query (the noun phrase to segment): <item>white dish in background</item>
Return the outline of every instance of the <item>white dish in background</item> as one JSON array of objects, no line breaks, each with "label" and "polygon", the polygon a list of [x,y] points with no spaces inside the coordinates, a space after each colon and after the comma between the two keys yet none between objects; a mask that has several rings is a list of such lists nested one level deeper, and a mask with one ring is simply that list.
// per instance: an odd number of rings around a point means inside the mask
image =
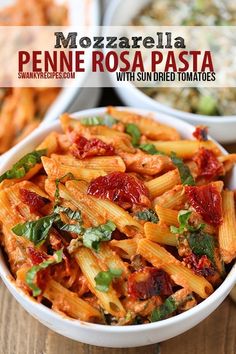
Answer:
[{"label": "white dish in background", "polygon": [[[0,250],[0,275],[11,293],[24,308],[28,312],[46,326],[56,332],[72,339],[93,345],[108,347],[135,347],[147,345],[163,341],[180,334],[190,329],[204,319],[216,309],[228,294],[236,282],[236,263],[226,278],[216,291],[200,304],[193,308],[179,315],[154,323],[121,327],[122,326],[110,326],[87,323],[76,320],[66,318],[58,314],[27,296],[19,289],[15,285],[10,277],[10,273],[3,255]],[[0,173],[1,174],[26,153],[33,150],[52,130],[60,131],[60,125],[58,120],[41,127],[10,151],[7,157],[1,162]],[[174,127],[181,133],[182,137],[190,139],[194,130],[194,127],[185,122],[161,113],[156,113],[145,110],[129,108],[120,108],[123,110],[129,110],[146,115],[151,113],[154,119]],[[75,113],[73,116],[77,118],[100,115],[105,112],[105,108],[97,108]],[[236,169],[235,167],[227,183],[228,188],[236,188]],[[227,153],[222,147],[222,152]]]},{"label": "white dish in background", "polygon": [[[87,68],[83,74],[82,72],[77,81],[77,87],[66,88],[62,88],[61,91],[46,113],[41,125],[48,122],[58,119],[61,113],[68,111],[81,109],[85,109],[96,106],[98,102],[100,93],[100,87],[83,87],[84,80],[92,80],[90,79]],[[69,25],[74,26],[84,26],[88,25],[92,27],[99,26],[100,22],[100,7],[99,0],[55,0],[56,3],[63,4],[68,4]],[[0,8],[14,4],[15,0],[5,0],[0,3]],[[1,160],[8,152],[1,155]]]},{"label": "white dish in background", "polygon": [[[231,116],[208,116],[190,113],[178,110],[161,103],[149,97],[131,83],[127,83],[127,87],[116,87],[116,81],[114,75],[110,74],[110,77],[117,93],[122,101],[128,106],[135,106],[141,108],[153,110],[157,112],[161,112],[188,122],[194,125],[205,125],[209,127],[212,136],[218,141],[222,143],[229,143],[236,142],[236,114]],[[127,1],[117,0],[111,0],[106,10],[103,23],[104,26],[128,26],[132,20],[151,0],[131,0]]]}]

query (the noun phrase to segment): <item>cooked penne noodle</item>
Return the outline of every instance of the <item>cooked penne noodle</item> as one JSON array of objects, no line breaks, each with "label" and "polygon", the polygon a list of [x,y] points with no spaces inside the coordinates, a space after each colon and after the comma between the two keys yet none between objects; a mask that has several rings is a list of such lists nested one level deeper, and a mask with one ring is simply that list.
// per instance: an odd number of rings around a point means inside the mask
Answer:
[{"label": "cooked penne noodle", "polygon": [[158,205],[167,208],[172,209],[176,209],[178,210],[183,209],[186,199],[184,187],[181,185],[177,185],[172,188],[172,189],[167,191],[161,195],[155,198],[153,202],[154,206]]},{"label": "cooked penne noodle", "polygon": [[81,193],[77,190],[76,191],[69,186],[67,189],[64,185],[60,184],[59,185],[59,189],[60,197],[68,201],[69,201],[79,209],[83,215],[87,215],[86,216],[90,221],[92,225],[97,226],[106,222],[106,218],[98,212],[93,208],[93,202],[91,198]]},{"label": "cooked penne noodle", "polygon": [[104,171],[108,173],[111,172],[116,171],[125,172],[126,168],[125,164],[121,157],[117,156],[109,156],[99,157],[89,158],[81,160],[71,157],[73,156],[67,155],[62,155],[52,154],[51,157],[53,159],[57,162],[64,165],[88,169]]},{"label": "cooked penne noodle", "polygon": [[90,287],[91,292],[95,294],[100,302],[107,312],[117,317],[125,317],[125,310],[122,305],[115,291],[111,284],[107,292],[102,292],[97,290],[96,287],[95,277],[97,276],[99,272],[104,270],[99,266],[96,258],[90,250],[82,247],[75,253],[75,258],[79,265],[83,273],[88,281],[89,289]]},{"label": "cooked penne noodle", "polygon": [[150,117],[144,117],[136,113],[127,111],[122,111],[117,109],[113,107],[109,107],[108,112],[110,115],[124,123],[132,123],[136,124],[144,135],[151,139],[162,140],[176,140],[180,137],[178,133],[175,129],[163,124],[157,122]]},{"label": "cooked penne noodle", "polygon": [[173,246],[177,246],[177,238],[175,234],[171,233],[168,227],[164,225],[160,224],[155,224],[150,222],[146,222],[144,226],[144,230],[146,238],[150,240],[161,244]]},{"label": "cooked penne noodle", "polygon": [[122,269],[122,273],[121,277],[124,278],[128,276],[130,272],[129,271],[127,266],[116,253],[112,250],[108,244],[103,243],[100,247],[100,251],[98,252],[93,252],[93,253],[98,260],[104,265],[104,263],[106,267],[110,269]]},{"label": "cooked penne noodle", "polygon": [[76,294],[70,291],[54,280],[50,279],[47,284],[46,288],[43,293],[43,296],[53,303],[53,308],[57,310],[62,311],[66,313],[71,317],[76,319],[80,319],[81,321],[94,322],[102,322],[102,315],[97,309],[93,307],[87,302],[78,297]]},{"label": "cooked penne noodle", "polygon": [[207,149],[211,150],[216,154],[214,155],[219,156],[223,154],[216,144],[212,141],[202,141],[182,140],[178,140],[176,141],[150,141],[149,143],[153,144],[156,148],[158,150],[162,152],[170,155],[173,152],[177,154],[180,157],[184,159],[188,159],[192,157],[193,157],[194,153],[195,155],[199,149],[199,148],[203,147]]},{"label": "cooked penne noodle", "polygon": [[168,225],[172,225],[177,226],[179,225],[178,218],[178,211],[176,210],[165,208],[159,205],[155,205],[155,210],[159,218],[160,222],[165,224]]},{"label": "cooked penne noodle", "polygon": [[[124,257],[125,257],[129,259],[136,254],[137,250],[137,239],[133,238],[134,239],[117,240],[113,239],[110,243],[110,246],[113,247],[121,249],[124,253]],[[122,255],[123,257],[123,252]]]},{"label": "cooked penne noodle", "polygon": [[[130,215],[130,214],[114,203],[113,203],[108,200],[99,199],[91,196],[87,197],[93,202],[91,206],[93,211],[103,214],[107,220],[112,220],[116,224],[118,229],[129,237],[139,236],[143,236],[143,226]],[[73,194],[75,199],[76,195],[80,196],[80,189],[82,192],[86,190],[86,184],[81,181],[66,181],[66,188]]]},{"label": "cooked penne noodle", "polygon": [[223,155],[218,157],[218,160],[223,163],[224,169],[224,171],[225,173],[232,169],[233,166],[236,162],[236,154],[226,154],[228,155]]},{"label": "cooked penne noodle", "polygon": [[234,195],[233,191],[226,190],[222,192],[222,199],[223,217],[223,221],[219,228],[219,242],[221,255],[225,263],[230,263],[236,256],[236,223],[235,208]]},{"label": "cooked penne noodle", "polygon": [[58,145],[58,133],[54,132],[53,132],[49,134],[37,148],[37,150],[41,150],[46,149],[47,151],[47,156],[49,156],[57,151],[59,146]]},{"label": "cooked penne noodle", "polygon": [[138,243],[138,252],[146,259],[156,267],[162,269],[168,273],[176,284],[188,289],[198,294],[201,298],[205,298],[209,296],[213,292],[213,288],[211,284],[203,277],[195,274],[193,271],[186,267],[166,250],[158,244],[146,239],[141,239]]},{"label": "cooked penne noodle", "polygon": [[177,169],[168,172],[145,183],[152,197],[153,198],[154,198],[161,195],[165,192],[171,189],[176,185],[181,183],[179,173]]},{"label": "cooked penne noodle", "polygon": [[78,168],[74,166],[69,166],[61,164],[53,159],[44,156],[42,159],[43,166],[49,178],[54,179],[62,178],[64,176],[70,173],[75,177],[75,178],[80,179],[87,181],[91,181],[91,180],[100,176],[106,175],[106,172],[102,170],[96,170],[84,168]]}]

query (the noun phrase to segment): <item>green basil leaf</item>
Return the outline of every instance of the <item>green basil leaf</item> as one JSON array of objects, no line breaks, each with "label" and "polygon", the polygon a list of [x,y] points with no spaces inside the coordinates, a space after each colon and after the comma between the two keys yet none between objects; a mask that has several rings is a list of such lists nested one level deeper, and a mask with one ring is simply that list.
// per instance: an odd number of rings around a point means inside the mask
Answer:
[{"label": "green basil leaf", "polygon": [[104,125],[110,127],[111,127],[118,122],[117,120],[110,115],[108,114],[103,115],[105,116],[95,116],[83,118],[80,121],[82,125],[89,126],[100,125]]},{"label": "green basil leaf", "polygon": [[41,157],[46,154],[47,150],[38,150],[29,153],[23,157],[16,163],[12,166],[12,168],[0,176],[0,182],[1,182],[6,179],[12,179],[16,178],[16,179],[24,177],[28,171],[36,165],[36,164],[41,162]]},{"label": "green basil leaf", "polygon": [[208,234],[203,232],[201,230],[199,231],[193,232],[188,235],[187,238],[189,245],[193,253],[197,255],[198,256],[206,255],[214,265],[215,263],[215,240],[214,236]]},{"label": "green basil leaf", "polygon": [[135,214],[138,219],[143,220],[149,221],[154,223],[158,223],[159,220],[158,217],[155,212],[151,209],[146,209],[142,211],[140,211]]},{"label": "green basil leaf", "polygon": [[145,152],[152,155],[166,155],[166,154],[156,149],[155,145],[153,144],[146,143],[148,144],[143,144],[139,145],[139,149],[140,149]]},{"label": "green basil leaf", "polygon": [[131,134],[132,139],[131,141],[133,146],[138,146],[140,140],[141,134],[141,133],[137,125],[133,124],[134,123],[130,123],[126,125],[126,130],[125,130],[130,136]]},{"label": "green basil leaf", "polygon": [[181,234],[186,231],[187,231],[189,227],[188,223],[192,212],[187,210],[180,210],[178,214],[178,220],[180,225],[179,227],[171,226],[170,229],[171,232],[177,234]]},{"label": "green basil leaf", "polygon": [[180,175],[181,181],[183,185],[195,185],[195,182],[193,177],[191,174],[189,167],[186,165],[184,163],[182,159],[176,156],[176,154],[172,152],[171,155],[171,159],[174,164],[178,169]]},{"label": "green basil leaf", "polygon": [[102,125],[103,121],[102,117],[96,116],[90,116],[92,117],[88,117],[80,119],[80,123],[83,125],[90,126],[98,125]]},{"label": "green basil leaf", "polygon": [[58,214],[63,213],[69,218],[73,220],[77,220],[76,221],[82,222],[81,212],[79,210],[77,211],[73,211],[72,209],[63,207],[61,206],[56,206],[54,209],[54,213]]},{"label": "green basil leaf", "polygon": [[18,224],[12,228],[12,231],[18,236],[22,236],[34,243],[35,245],[39,245],[47,239],[49,232],[52,226],[55,221],[60,219],[58,215],[54,214],[53,214],[41,218],[37,220],[33,221],[26,221],[28,222]]},{"label": "green basil leaf", "polygon": [[42,262],[39,264],[34,266],[27,272],[26,277],[26,282],[33,292],[33,296],[37,296],[41,294],[41,289],[37,286],[36,281],[36,276],[39,271],[47,268],[48,266],[59,263],[62,261],[63,250],[62,249],[54,253],[54,255],[47,260]]},{"label": "green basil leaf", "polygon": [[197,226],[193,226],[189,225],[189,220],[192,212],[187,210],[180,210],[178,214],[178,220],[180,225],[179,227],[171,226],[170,227],[170,231],[173,233],[178,234],[182,234],[187,231],[194,232],[195,232],[204,228],[205,226],[205,224],[200,224]]},{"label": "green basil leaf", "polygon": [[92,227],[85,230],[83,237],[83,245],[96,251],[99,251],[99,248],[100,242],[105,241],[109,241],[111,238],[112,232],[116,229],[116,225],[111,221],[109,221],[105,224],[101,225],[97,227]]},{"label": "green basil leaf", "polygon": [[60,230],[74,233],[81,235],[79,234],[83,234],[84,230],[84,228],[79,224],[64,224],[64,225],[60,227],[59,226]]},{"label": "green basil leaf", "polygon": [[102,271],[98,273],[94,279],[95,279],[96,285],[96,289],[102,292],[107,292],[109,289],[110,284],[111,284],[114,278],[116,278],[120,277],[122,273],[122,269],[110,269],[107,271]]},{"label": "green basil leaf", "polygon": [[156,307],[153,311],[151,315],[151,322],[156,322],[161,320],[165,318],[177,310],[178,305],[175,300],[172,296],[171,296],[167,298],[163,304],[158,307]]}]

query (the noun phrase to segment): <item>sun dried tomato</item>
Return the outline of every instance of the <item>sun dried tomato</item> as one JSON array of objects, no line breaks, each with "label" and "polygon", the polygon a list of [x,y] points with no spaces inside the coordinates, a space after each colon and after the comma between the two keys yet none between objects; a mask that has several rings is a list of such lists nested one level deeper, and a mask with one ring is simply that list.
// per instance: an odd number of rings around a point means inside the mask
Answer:
[{"label": "sun dried tomato", "polygon": [[206,255],[201,256],[200,258],[194,254],[193,253],[187,256],[188,257],[183,258],[184,263],[191,266],[191,269],[197,274],[206,277],[215,273],[215,271],[213,267],[211,262]]},{"label": "sun dried tomato", "polygon": [[33,265],[37,265],[44,261],[48,259],[48,255],[44,253],[39,251],[32,247],[28,247],[27,250],[27,254],[28,252],[29,257],[32,262]]},{"label": "sun dried tomato", "polygon": [[31,212],[36,212],[40,210],[47,202],[47,199],[29,190],[23,188],[19,190],[20,198],[23,203],[29,206]]},{"label": "sun dried tomato", "polygon": [[113,146],[111,144],[107,144],[101,140],[96,138],[91,139],[89,140],[82,136],[78,135],[76,135],[73,139],[73,143],[71,147],[70,148],[70,152],[77,158],[82,159],[87,157],[98,156],[109,156],[114,155],[115,151]]},{"label": "sun dried tomato", "polygon": [[125,208],[131,207],[134,204],[146,206],[150,206],[150,201],[148,198],[148,190],[144,184],[140,180],[133,176],[123,172],[113,172],[105,176],[101,176],[92,181],[89,186],[87,193],[96,197],[99,197],[104,199],[108,199],[112,201]]},{"label": "sun dried tomato", "polygon": [[128,294],[134,298],[142,300],[146,300],[153,296],[159,295],[168,296],[172,293],[172,288],[170,279],[168,275],[164,271],[157,269],[153,267],[146,267],[131,274],[128,278]]},{"label": "sun dried tomato", "polygon": [[199,177],[203,177],[209,180],[219,176],[223,174],[224,169],[223,168],[223,163],[219,162],[217,158],[212,151],[204,148],[200,148],[198,152],[193,158],[193,159],[197,165],[199,170]]},{"label": "sun dried tomato", "polygon": [[214,226],[219,226],[222,222],[223,218],[222,213],[222,200],[221,195],[215,186],[211,184],[201,186],[186,186],[185,189],[190,205],[201,215],[204,221]]},{"label": "sun dried tomato", "polygon": [[208,128],[205,126],[197,126],[195,130],[192,135],[198,140],[201,141],[207,141],[208,139]]}]

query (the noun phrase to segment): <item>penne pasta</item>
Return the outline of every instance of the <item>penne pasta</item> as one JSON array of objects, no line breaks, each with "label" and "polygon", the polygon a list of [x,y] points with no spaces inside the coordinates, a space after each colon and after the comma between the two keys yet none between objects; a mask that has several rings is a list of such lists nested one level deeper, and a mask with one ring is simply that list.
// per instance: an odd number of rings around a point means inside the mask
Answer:
[{"label": "penne pasta", "polygon": [[219,242],[221,255],[225,263],[230,263],[236,256],[236,223],[235,208],[234,195],[233,191],[226,190],[222,192],[222,199],[223,217],[223,221],[219,228]]},{"label": "penne pasta", "polygon": [[62,311],[66,313],[71,317],[76,319],[80,319],[81,321],[94,322],[102,322],[102,316],[100,312],[96,308],[92,307],[89,303],[80,298],[74,293],[70,291],[54,280],[50,279],[47,284],[46,288],[43,293],[43,296],[53,303],[53,308],[56,310]]},{"label": "penne pasta", "polygon": [[162,269],[168,273],[176,284],[188,289],[198,294],[201,298],[205,298],[209,296],[213,291],[213,287],[204,277],[194,274],[193,271],[186,267],[166,250],[158,244],[146,239],[143,239],[138,241],[138,252],[146,259],[155,266]]},{"label": "penne pasta", "polygon": [[62,155],[52,154],[51,157],[54,160],[58,163],[68,166],[72,166],[77,168],[88,169],[103,171],[107,172],[107,173],[115,171],[125,172],[126,168],[125,164],[121,157],[117,156],[104,156],[84,159],[82,160],[76,159],[69,155]]},{"label": "penne pasta", "polygon": [[152,197],[153,198],[154,198],[161,195],[175,186],[181,183],[179,173],[177,169],[168,172],[145,183]]},{"label": "penne pasta", "polygon": [[153,144],[156,148],[158,150],[169,155],[173,152],[177,154],[177,156],[178,156],[184,159],[189,159],[193,157],[201,147],[211,150],[215,153],[216,157],[217,156],[223,155],[222,154],[220,150],[216,144],[212,141],[202,141],[182,140],[178,140],[174,141],[149,141],[149,143]]},{"label": "penne pasta", "polygon": [[155,121],[150,117],[144,117],[136,113],[127,111],[122,111],[117,109],[113,107],[109,107],[108,112],[111,116],[119,120],[124,123],[132,123],[136,124],[139,128],[141,132],[149,138],[155,140],[175,140],[179,139],[179,135],[177,131],[173,128]]},{"label": "penne pasta", "polygon": [[155,210],[159,218],[161,224],[162,223],[168,225],[172,225],[177,226],[179,225],[178,218],[178,211],[176,210],[165,208],[159,205],[155,205]]},{"label": "penne pasta", "polygon": [[[143,235],[143,226],[137,221],[128,213],[120,207],[114,203],[113,203],[108,200],[99,199],[91,196],[87,196],[87,200],[92,202],[91,206],[93,211],[103,214],[107,220],[112,220],[116,225],[119,230],[127,235],[128,237],[141,236]],[[81,181],[67,181],[66,184],[66,188],[71,192],[74,197],[80,198],[79,196],[86,191],[86,184]]]},{"label": "penne pasta", "polygon": [[122,269],[122,273],[121,277],[124,278],[128,276],[130,272],[127,266],[116,253],[112,250],[108,244],[103,243],[100,248],[100,252],[93,252],[93,253],[100,263],[98,264],[103,264],[104,267],[104,264],[107,268],[112,269]]},{"label": "penne pasta", "polygon": [[144,226],[144,231],[146,238],[150,240],[161,244],[173,246],[177,246],[177,238],[175,234],[171,233],[168,227],[164,225],[160,224],[155,224],[150,222],[146,222]]},{"label": "penne pasta", "polygon": [[84,168],[78,168],[74,166],[63,165],[51,158],[46,157],[42,157],[42,160],[43,166],[49,178],[54,179],[62,178],[64,176],[68,174],[72,174],[75,178],[80,179],[87,181],[91,181],[91,180],[100,176],[106,175],[106,172],[102,170],[95,170]]},{"label": "penne pasta", "polygon": [[181,185],[176,185],[171,189],[159,196],[154,199],[153,204],[155,206],[159,205],[160,206],[171,209],[175,209],[179,210],[184,208],[184,205],[186,201],[185,191],[183,186]]},{"label": "penne pasta", "polygon": [[102,292],[96,289],[96,285],[95,278],[103,269],[99,266],[96,258],[90,250],[83,247],[75,253],[75,258],[79,265],[88,282],[89,287],[92,293],[96,295],[101,304],[105,309],[109,313],[115,316],[120,318],[125,316],[125,310],[122,305],[115,291],[111,284],[107,292]]},{"label": "penne pasta", "polygon": [[136,254],[137,250],[137,241],[134,237],[133,239],[117,240],[113,239],[110,243],[110,246],[113,248],[118,249],[124,251],[122,252],[122,256],[123,258],[127,258],[129,259]]}]

